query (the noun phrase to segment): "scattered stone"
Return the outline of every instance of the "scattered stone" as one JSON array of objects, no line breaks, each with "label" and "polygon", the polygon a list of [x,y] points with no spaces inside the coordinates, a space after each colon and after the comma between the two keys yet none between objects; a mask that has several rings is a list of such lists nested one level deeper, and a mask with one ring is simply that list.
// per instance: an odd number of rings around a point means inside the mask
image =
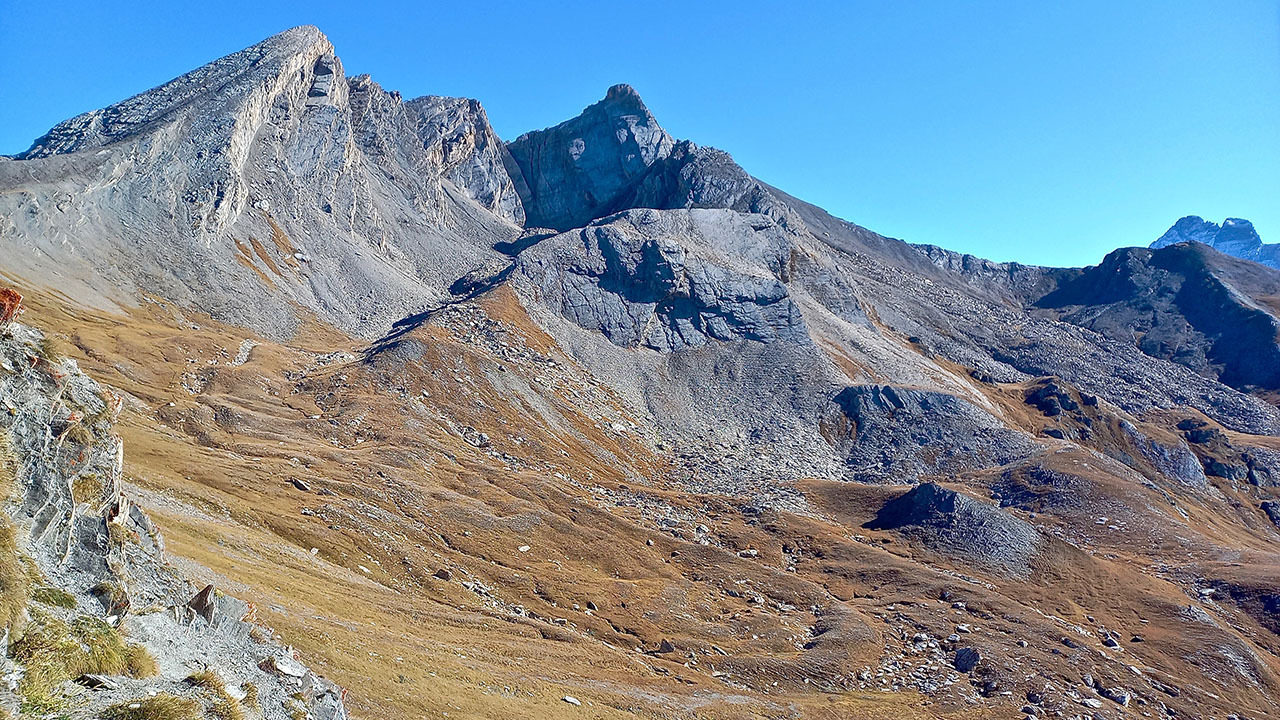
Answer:
[{"label": "scattered stone", "polygon": [[574,697],[566,695],[562,698],[563,702],[576,706],[580,706],[582,705],[581,701]]},{"label": "scattered stone", "polygon": [[953,663],[953,667],[959,672],[964,673],[969,673],[978,665],[981,659],[980,653],[975,649],[966,647],[957,649]]},{"label": "scattered stone", "polygon": [[444,581],[450,581],[452,578],[452,574],[450,570],[446,568],[440,568],[434,573],[434,577]]},{"label": "scattered stone", "polygon": [[208,623],[212,624],[215,618],[217,603],[215,587],[210,583],[200,591],[187,603],[187,607],[189,608],[197,615],[204,618]]}]

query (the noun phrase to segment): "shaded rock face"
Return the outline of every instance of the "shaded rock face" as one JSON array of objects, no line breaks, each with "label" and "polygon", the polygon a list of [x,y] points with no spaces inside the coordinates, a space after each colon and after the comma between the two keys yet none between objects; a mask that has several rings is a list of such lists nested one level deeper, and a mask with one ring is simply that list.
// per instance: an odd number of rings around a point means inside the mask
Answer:
[{"label": "shaded rock face", "polygon": [[655,163],[650,170],[620,202],[627,207],[640,207],[666,209],[691,208],[721,208],[743,213],[754,213],[768,216],[784,227],[804,227],[797,214],[775,197],[764,184],[752,177],[725,152],[714,148],[702,148],[688,141],[681,141],[668,156]]},{"label": "shaded rock face", "polygon": [[1163,235],[1150,245],[1153,250],[1184,242],[1196,242],[1205,244],[1223,253],[1239,258],[1253,261],[1275,268],[1280,268],[1280,244],[1265,244],[1250,221],[1239,218],[1228,218],[1220,225],[1196,216],[1188,216],[1180,219]]},{"label": "shaded rock face", "polygon": [[1262,304],[1253,298],[1274,297],[1280,290],[1280,273],[1237,260],[1198,244],[1169,246],[1159,250],[1123,249],[1109,254],[1099,266],[1088,268],[1036,302],[1037,307],[1053,310],[1063,319],[1114,338],[1134,342],[1146,355],[1171,360],[1237,388],[1280,389],[1280,344],[1276,343],[1280,326],[1275,307]]},{"label": "shaded rock face", "polygon": [[655,162],[669,155],[675,143],[629,85],[617,85],[609,89],[604,99],[586,109],[578,117],[549,129],[527,133],[511,142],[508,148],[525,186],[524,203],[528,225],[564,230],[581,226],[613,209],[620,198]]},{"label": "shaded rock face", "polygon": [[928,544],[946,554],[985,566],[1019,574],[1028,573],[1032,559],[1041,544],[1039,533],[1029,524],[995,507],[932,483],[924,483],[885,504],[866,527],[878,530],[898,530],[918,535]]},{"label": "shaded rock face", "polygon": [[783,271],[788,251],[786,239],[776,227],[761,227],[754,251],[728,262],[714,245],[727,229],[739,230],[740,219],[729,215],[692,213],[662,214],[640,210],[625,213],[610,221],[544,241],[518,258],[519,273],[535,286],[543,299],[580,327],[601,332],[613,343],[625,347],[643,346],[666,353],[713,343],[741,341],[810,343],[803,317],[776,273]]},{"label": "shaded rock face", "polygon": [[873,482],[909,482],[925,476],[956,473],[965,470],[1007,463],[1033,452],[1034,444],[1025,434],[1010,429],[993,416],[964,399],[949,394],[890,386],[868,385],[846,388],[834,397],[835,410],[824,424],[827,437],[846,459],[849,475],[854,479]]}]

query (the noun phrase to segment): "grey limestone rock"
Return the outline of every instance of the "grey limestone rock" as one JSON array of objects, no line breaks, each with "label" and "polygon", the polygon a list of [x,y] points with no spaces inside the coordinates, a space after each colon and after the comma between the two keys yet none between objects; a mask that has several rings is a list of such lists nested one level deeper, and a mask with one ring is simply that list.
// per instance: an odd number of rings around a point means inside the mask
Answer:
[{"label": "grey limestone rock", "polygon": [[942,552],[984,566],[1018,574],[1028,573],[1033,558],[1042,543],[1039,533],[1029,524],[993,506],[932,483],[924,483],[885,504],[867,526],[872,529],[889,529],[918,534],[926,542]]},{"label": "grey limestone rock", "polygon": [[658,123],[633,88],[628,85],[615,85],[609,89],[604,99],[588,107],[578,117],[548,129],[526,133],[510,143],[509,149],[528,193],[522,197],[529,224],[563,230],[584,225],[612,210],[622,195],[628,192],[653,163],[669,156],[675,142]]}]

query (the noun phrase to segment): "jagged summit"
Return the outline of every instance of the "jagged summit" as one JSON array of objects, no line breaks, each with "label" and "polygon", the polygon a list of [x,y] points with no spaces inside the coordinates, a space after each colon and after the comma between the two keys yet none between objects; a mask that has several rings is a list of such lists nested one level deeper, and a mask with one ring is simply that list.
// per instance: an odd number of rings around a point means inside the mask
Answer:
[{"label": "jagged summit", "polygon": [[1239,218],[1228,218],[1220,225],[1197,216],[1192,215],[1181,218],[1167,231],[1149,246],[1154,250],[1182,242],[1199,242],[1213,247],[1219,251],[1240,258],[1254,261],[1276,268],[1280,268],[1280,244],[1265,245],[1250,220]]},{"label": "jagged summit", "polygon": [[602,100],[588,107],[579,116],[547,129],[526,133],[507,145],[517,171],[527,187],[522,198],[529,225],[563,230],[584,224],[611,211],[619,200],[655,162],[668,156],[675,144],[631,86],[619,84],[610,88]]}]

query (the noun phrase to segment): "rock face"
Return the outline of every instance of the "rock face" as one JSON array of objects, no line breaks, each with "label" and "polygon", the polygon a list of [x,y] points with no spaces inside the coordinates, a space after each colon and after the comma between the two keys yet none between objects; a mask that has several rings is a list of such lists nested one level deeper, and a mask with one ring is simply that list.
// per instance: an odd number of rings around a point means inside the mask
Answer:
[{"label": "rock face", "polygon": [[[600,332],[612,342],[623,347],[645,346],[663,352],[699,347],[715,341],[810,342],[803,317],[778,274],[785,274],[789,246],[775,226],[748,231],[736,217],[691,212],[666,214],[643,211],[626,211],[613,220],[546,240],[519,257],[518,270],[547,302],[580,327]],[[745,231],[759,234],[750,255],[730,258],[734,248],[720,244],[723,239]]]},{"label": "rock face", "polygon": [[615,85],[609,89],[604,99],[588,107],[578,117],[549,129],[527,133],[510,143],[509,150],[526,188],[523,199],[529,225],[560,230],[578,227],[613,210],[624,193],[658,161],[671,154],[674,142],[649,111],[633,88],[628,85]]},{"label": "rock face", "polygon": [[1163,235],[1150,245],[1153,250],[1180,243],[1196,242],[1208,245],[1221,252],[1239,258],[1253,261],[1275,268],[1280,268],[1280,244],[1264,244],[1250,221],[1239,218],[1228,218],[1220,225],[1196,216],[1187,216],[1180,219]]},{"label": "rock face", "polygon": [[507,170],[513,161],[505,145],[492,130],[485,112],[479,102],[473,99],[427,96],[407,102],[405,106],[414,121],[432,170],[431,174],[445,177],[485,209],[518,225],[525,225],[525,215],[518,189]]},{"label": "rock face", "polygon": [[924,483],[884,505],[867,527],[871,529],[891,529],[918,534],[943,552],[986,566],[1020,574],[1028,573],[1033,556],[1042,543],[1039,533],[1027,523],[995,507],[932,483]]},{"label": "rock face", "polygon": [[[847,459],[851,477],[858,480],[876,482],[900,482],[928,476],[951,475],[970,469],[1006,464],[1034,452],[1034,446],[1029,437],[1012,430],[988,413],[954,395],[889,386],[850,386],[833,399],[840,412],[827,424],[829,435]],[[920,448],[932,448],[933,452],[923,453]]]}]

